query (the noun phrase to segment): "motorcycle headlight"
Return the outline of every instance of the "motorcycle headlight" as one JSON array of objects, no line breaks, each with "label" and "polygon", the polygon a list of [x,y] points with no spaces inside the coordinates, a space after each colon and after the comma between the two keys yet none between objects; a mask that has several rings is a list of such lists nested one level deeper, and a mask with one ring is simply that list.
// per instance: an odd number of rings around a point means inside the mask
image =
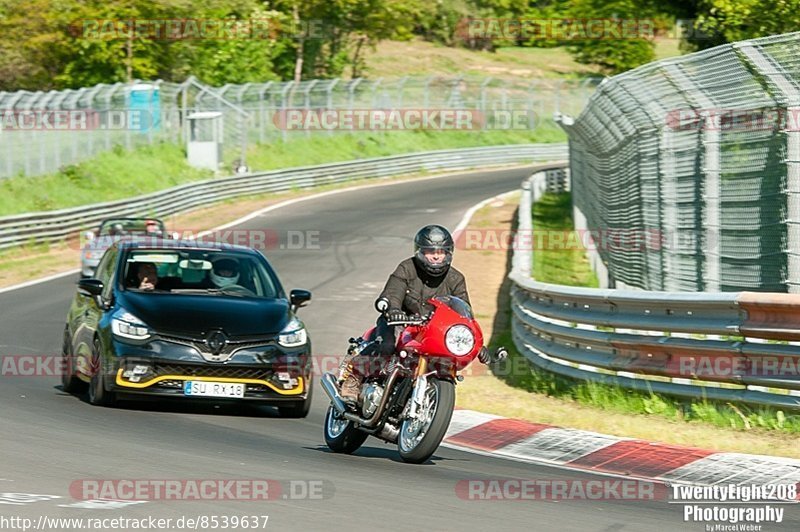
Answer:
[{"label": "motorcycle headlight", "polygon": [[284,347],[298,347],[306,344],[308,339],[307,333],[303,323],[296,318],[293,318],[280,333],[278,337],[278,344]]},{"label": "motorcycle headlight", "polygon": [[112,327],[112,331],[114,335],[119,337],[136,340],[145,340],[151,336],[151,332],[144,322],[124,309],[119,309],[112,317],[111,323]]},{"label": "motorcycle headlight", "polygon": [[473,348],[475,344],[475,337],[471,330],[466,325],[454,325],[447,331],[445,339],[446,346],[450,352],[457,356],[463,356],[469,353]]}]

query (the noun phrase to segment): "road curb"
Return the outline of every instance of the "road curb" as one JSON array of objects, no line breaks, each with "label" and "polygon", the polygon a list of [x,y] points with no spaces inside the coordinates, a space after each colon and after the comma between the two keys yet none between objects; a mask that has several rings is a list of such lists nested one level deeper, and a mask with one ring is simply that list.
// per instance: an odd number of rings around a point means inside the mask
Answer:
[{"label": "road curb", "polygon": [[732,484],[746,485],[783,484],[800,484],[800,460],[769,456],[722,452],[614,436],[523,421],[470,410],[457,409],[454,414],[443,443],[448,447],[479,452],[484,454],[521,461],[534,462],[619,476],[633,477],[664,482],[699,485]]}]

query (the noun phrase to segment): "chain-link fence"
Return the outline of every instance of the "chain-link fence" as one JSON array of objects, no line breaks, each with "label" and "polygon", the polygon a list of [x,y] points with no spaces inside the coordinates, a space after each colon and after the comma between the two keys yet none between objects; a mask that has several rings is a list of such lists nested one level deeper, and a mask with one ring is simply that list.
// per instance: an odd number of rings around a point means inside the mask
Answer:
[{"label": "chain-link fence", "polygon": [[576,120],[563,116],[562,125],[569,134],[572,183],[576,216],[594,238],[594,249],[609,271],[609,283],[652,290],[687,291],[800,291],[800,124],[800,32],[722,46],[682,57],[663,60],[605,80]]},{"label": "chain-link fence", "polygon": [[[248,146],[322,134],[351,133],[365,130],[357,127],[308,127],[307,118],[320,118],[303,114],[303,110],[419,110],[466,109],[478,114],[500,111],[521,111],[525,117],[524,127],[538,127],[550,122],[554,112],[579,112],[600,79],[516,81],[494,78],[429,76],[392,79],[315,80],[299,82],[274,82],[208,87],[191,78],[180,84],[158,81],[94,86],[77,90],[41,92],[0,92],[0,177],[51,173],[117,146],[128,149],[158,142],[184,143],[187,135],[186,118],[199,111],[222,111],[225,159],[228,163],[245,160]],[[298,118],[295,124],[287,123],[287,116]]]}]

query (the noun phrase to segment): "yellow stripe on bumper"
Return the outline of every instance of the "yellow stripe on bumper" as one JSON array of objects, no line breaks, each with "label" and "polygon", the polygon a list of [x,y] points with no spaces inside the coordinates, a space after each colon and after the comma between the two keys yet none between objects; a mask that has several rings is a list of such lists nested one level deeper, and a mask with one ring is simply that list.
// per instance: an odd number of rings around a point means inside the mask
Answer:
[{"label": "yellow stripe on bumper", "polygon": [[140,389],[148,387],[165,380],[199,381],[210,382],[257,384],[265,385],[274,391],[282,395],[298,395],[304,392],[304,377],[298,377],[298,385],[293,389],[289,390],[278,388],[276,385],[269,381],[257,379],[224,378],[178,375],[167,375],[157,377],[145,382],[134,383],[125,381],[122,376],[123,371],[120,367],[116,376],[116,384],[120,386]]}]

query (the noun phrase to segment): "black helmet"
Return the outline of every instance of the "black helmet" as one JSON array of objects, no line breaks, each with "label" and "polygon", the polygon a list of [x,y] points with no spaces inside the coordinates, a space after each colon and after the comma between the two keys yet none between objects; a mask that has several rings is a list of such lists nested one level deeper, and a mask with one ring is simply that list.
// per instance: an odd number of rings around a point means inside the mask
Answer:
[{"label": "black helmet", "polygon": [[[432,276],[437,277],[441,276],[447,273],[451,264],[454,247],[454,242],[452,237],[448,230],[442,226],[438,225],[428,225],[419,230],[414,239],[414,258],[419,266],[427,273]],[[432,251],[439,250],[445,251],[446,255],[444,260],[440,263],[432,263],[428,261],[424,254],[425,251]]]},{"label": "black helmet", "polygon": [[210,277],[213,283],[219,288],[223,288],[237,284],[240,276],[239,271],[239,264],[238,259],[226,257],[220,257],[212,261],[213,267],[210,273]]}]

